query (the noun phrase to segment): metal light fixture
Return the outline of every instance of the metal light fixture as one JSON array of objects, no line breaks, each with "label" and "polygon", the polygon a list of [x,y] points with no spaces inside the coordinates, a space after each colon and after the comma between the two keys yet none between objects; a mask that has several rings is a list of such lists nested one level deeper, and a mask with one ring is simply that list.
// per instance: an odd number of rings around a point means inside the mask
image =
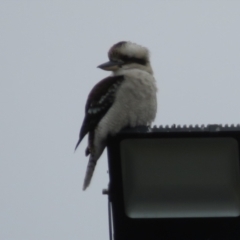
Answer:
[{"label": "metal light fixture", "polygon": [[111,207],[111,218],[114,234],[114,240],[143,239],[182,239],[186,240],[203,239],[209,240],[220,239],[240,239],[240,172],[239,168],[240,154],[239,150],[240,138],[240,127],[215,125],[211,125],[199,127],[182,127],[173,125],[172,127],[149,128],[143,127],[124,130],[115,137],[110,139],[108,145],[110,183],[109,188],[109,203]]}]

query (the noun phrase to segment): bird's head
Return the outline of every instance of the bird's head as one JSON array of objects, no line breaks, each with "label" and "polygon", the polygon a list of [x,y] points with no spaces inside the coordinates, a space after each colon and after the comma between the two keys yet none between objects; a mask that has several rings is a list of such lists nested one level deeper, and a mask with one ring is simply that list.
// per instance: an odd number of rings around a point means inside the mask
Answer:
[{"label": "bird's head", "polygon": [[122,70],[129,69],[139,69],[144,70],[152,74],[153,72],[150,64],[149,53],[148,49],[135,43],[125,41],[121,41],[113,45],[110,49],[108,53],[109,61],[98,66],[98,68],[100,68],[107,71],[111,71],[116,72],[119,70],[124,69]]}]

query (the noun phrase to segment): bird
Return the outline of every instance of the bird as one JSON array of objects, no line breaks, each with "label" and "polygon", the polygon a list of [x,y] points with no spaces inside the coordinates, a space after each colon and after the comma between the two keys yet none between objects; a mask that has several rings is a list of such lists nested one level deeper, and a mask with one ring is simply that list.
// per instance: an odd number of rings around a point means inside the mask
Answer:
[{"label": "bird", "polygon": [[147,48],[129,41],[120,41],[112,46],[108,52],[109,61],[98,66],[101,70],[111,71],[110,75],[99,82],[93,87],[88,96],[85,107],[85,116],[83,120],[75,150],[76,150],[84,137],[88,134],[88,145],[84,154],[89,157],[89,159],[83,185],[84,191],[90,184],[94,171],[97,162],[106,147],[106,141],[109,136],[114,136],[123,129],[127,127],[150,126],[156,117],[157,107],[157,87],[150,61],[150,53]]}]

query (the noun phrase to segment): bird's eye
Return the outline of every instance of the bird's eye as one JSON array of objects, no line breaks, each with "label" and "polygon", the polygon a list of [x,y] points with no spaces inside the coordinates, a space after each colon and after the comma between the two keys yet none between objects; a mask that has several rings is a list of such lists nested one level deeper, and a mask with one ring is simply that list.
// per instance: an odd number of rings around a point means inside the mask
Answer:
[{"label": "bird's eye", "polygon": [[124,64],[124,63],[122,60],[118,60],[118,66],[121,68]]}]

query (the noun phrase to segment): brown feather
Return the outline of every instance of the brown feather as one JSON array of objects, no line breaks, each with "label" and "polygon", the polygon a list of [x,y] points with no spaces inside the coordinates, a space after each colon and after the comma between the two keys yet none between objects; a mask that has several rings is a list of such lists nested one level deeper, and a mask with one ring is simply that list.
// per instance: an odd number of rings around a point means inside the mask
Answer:
[{"label": "brown feather", "polygon": [[[79,139],[76,145],[75,150],[76,150],[79,145],[84,137],[88,132],[94,131],[94,130],[99,122],[102,118],[107,112],[114,102],[116,90],[115,88],[121,84],[124,79],[125,78],[121,75],[119,76],[113,76],[105,78],[95,85],[89,94],[88,99],[86,103],[85,110],[85,115],[80,132],[79,137]],[[90,149],[88,149],[87,151],[86,149],[86,154],[89,154]]]}]

